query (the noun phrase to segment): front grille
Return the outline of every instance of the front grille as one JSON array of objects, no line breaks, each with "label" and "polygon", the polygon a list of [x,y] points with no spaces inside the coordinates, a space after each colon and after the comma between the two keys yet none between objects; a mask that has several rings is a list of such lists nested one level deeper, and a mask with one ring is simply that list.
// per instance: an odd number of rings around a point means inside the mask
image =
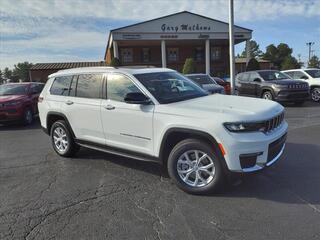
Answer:
[{"label": "front grille", "polygon": [[282,113],[265,122],[265,128],[264,132],[266,133],[270,132],[281,125],[284,120],[284,112],[282,112]]},{"label": "front grille", "polygon": [[287,88],[292,89],[307,89],[308,88],[308,84],[291,84],[287,86],[289,87]]},{"label": "front grille", "polygon": [[275,141],[270,144],[269,143],[268,154],[267,162],[269,162],[273,160],[280,152],[282,150],[284,143],[285,145],[286,138],[286,134],[284,134],[284,135]]}]

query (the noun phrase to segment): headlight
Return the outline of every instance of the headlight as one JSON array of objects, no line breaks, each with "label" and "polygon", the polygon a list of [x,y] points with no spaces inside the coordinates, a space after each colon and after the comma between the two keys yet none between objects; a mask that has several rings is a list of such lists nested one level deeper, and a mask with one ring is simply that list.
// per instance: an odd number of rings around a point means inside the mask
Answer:
[{"label": "headlight", "polygon": [[265,123],[257,122],[251,122],[253,123],[247,122],[239,122],[237,123],[224,123],[225,128],[231,132],[264,132],[265,130]]},{"label": "headlight", "polygon": [[5,107],[11,106],[15,106],[20,104],[22,102],[20,101],[14,101],[5,103],[4,104]]}]

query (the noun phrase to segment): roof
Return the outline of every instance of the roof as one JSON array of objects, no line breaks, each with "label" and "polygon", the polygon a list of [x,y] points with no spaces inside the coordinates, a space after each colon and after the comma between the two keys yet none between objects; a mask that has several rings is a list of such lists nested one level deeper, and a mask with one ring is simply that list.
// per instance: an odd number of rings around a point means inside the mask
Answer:
[{"label": "roof", "polygon": [[76,68],[64,70],[61,70],[57,72],[50,75],[49,76],[49,77],[53,77],[63,75],[81,74],[90,73],[103,73],[107,72],[112,73],[127,73],[132,75],[135,74],[153,73],[158,72],[167,72],[174,71],[174,70],[166,68],[125,68],[121,67],[117,68],[113,67],[86,67],[82,68]]},{"label": "roof", "polygon": [[[215,19],[211,18],[198,14],[187,11],[181,11],[176,13],[167,15],[157,18],[145,21],[130,25],[127,26],[114,29],[111,30],[110,32],[111,32],[123,29],[130,27],[131,27],[143,24],[154,21],[163,19],[169,17],[177,15],[184,13],[192,14],[193,15],[204,18],[210,20],[226,24],[228,25],[230,23],[225,22]],[[253,30],[247,28],[241,27],[237,25],[233,25],[236,27],[252,32]]]},{"label": "roof", "polygon": [[299,68],[301,69],[296,69],[284,70],[281,72],[287,72],[301,70],[319,70],[319,68]]},{"label": "roof", "polygon": [[[245,58],[243,58],[239,57],[241,58],[236,57],[235,59],[235,63],[246,63],[247,59]],[[260,58],[255,59],[260,63],[264,62],[267,63],[271,63],[269,62],[271,61]]]},{"label": "roof", "polygon": [[73,62],[55,63],[38,63],[34,65],[29,69],[32,70],[53,70],[68,69],[73,68],[88,67],[103,66],[107,66],[106,62],[104,61],[100,61],[98,62]]}]

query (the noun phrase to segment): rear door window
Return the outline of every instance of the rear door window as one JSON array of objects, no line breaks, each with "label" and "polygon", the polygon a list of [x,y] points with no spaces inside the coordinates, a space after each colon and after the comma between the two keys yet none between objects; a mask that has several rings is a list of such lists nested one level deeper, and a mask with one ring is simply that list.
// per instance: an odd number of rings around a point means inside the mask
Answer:
[{"label": "rear door window", "polygon": [[56,77],[50,89],[50,93],[53,95],[57,95],[66,96],[69,94],[69,88],[71,83],[72,77],[73,76],[63,76],[59,77]]},{"label": "rear door window", "polygon": [[77,97],[88,98],[101,98],[102,80],[102,74],[84,74],[78,76],[77,86],[76,91],[76,95]]}]

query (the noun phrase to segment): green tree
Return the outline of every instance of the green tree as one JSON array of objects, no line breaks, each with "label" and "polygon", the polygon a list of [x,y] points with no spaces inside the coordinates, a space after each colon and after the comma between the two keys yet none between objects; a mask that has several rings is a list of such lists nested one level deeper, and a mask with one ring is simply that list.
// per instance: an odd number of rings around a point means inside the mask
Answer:
[{"label": "green tree", "polygon": [[117,67],[121,65],[121,63],[119,59],[117,58],[113,58],[110,63],[110,66],[115,67]]},{"label": "green tree", "polygon": [[294,57],[290,55],[288,56],[287,56],[281,64],[281,70],[286,70],[300,68],[301,66],[295,57]]},{"label": "green tree", "polygon": [[0,84],[3,84],[4,83],[4,79],[3,74],[0,68]]},{"label": "green tree", "polygon": [[196,66],[194,61],[193,58],[187,58],[185,61],[182,72],[184,74],[188,74],[195,73],[196,71]]},{"label": "green tree", "polygon": [[249,71],[260,70],[260,65],[258,61],[254,58],[251,58],[248,63],[247,68],[246,66],[246,71]]},{"label": "green tree", "polygon": [[19,79],[23,81],[24,82],[30,81],[29,76],[29,71],[33,64],[28,62],[22,62],[24,63],[19,63],[14,65],[13,74],[13,76],[17,78],[19,81]]},{"label": "green tree", "polygon": [[287,44],[283,43],[280,43],[276,48],[276,46],[272,44],[267,46],[265,54],[263,55],[263,59],[265,59],[271,61],[275,67],[275,68],[280,69],[282,68],[282,65],[285,60],[287,57],[291,57],[292,52],[292,48],[290,48]]},{"label": "green tree", "polygon": [[12,72],[7,66],[4,70],[3,74],[4,78],[9,79],[13,78],[12,77]]},{"label": "green tree", "polygon": [[[264,54],[263,53],[260,49],[259,44],[257,44],[257,42],[253,40],[250,40],[249,43],[249,50],[250,58],[253,58],[260,57]],[[247,56],[246,51],[246,47],[245,50],[241,53],[240,57],[247,57],[246,54]]]},{"label": "green tree", "polygon": [[308,67],[313,68],[320,68],[320,62],[319,58],[315,55],[311,57],[309,62],[308,63]]}]

